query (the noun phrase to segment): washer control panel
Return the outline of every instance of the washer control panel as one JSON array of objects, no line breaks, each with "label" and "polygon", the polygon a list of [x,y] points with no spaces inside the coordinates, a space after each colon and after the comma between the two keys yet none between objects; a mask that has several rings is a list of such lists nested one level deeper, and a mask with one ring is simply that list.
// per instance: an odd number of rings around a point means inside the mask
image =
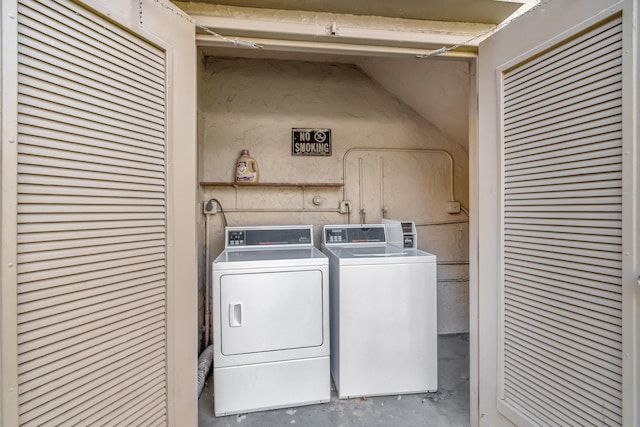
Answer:
[{"label": "washer control panel", "polygon": [[393,245],[402,248],[417,248],[417,233],[415,223],[411,221],[403,221],[387,219],[382,219],[383,223],[387,228],[388,242]]},{"label": "washer control panel", "polygon": [[333,225],[324,227],[323,239],[325,245],[368,244],[380,244],[386,242],[385,226],[382,224],[364,224],[360,225]]}]

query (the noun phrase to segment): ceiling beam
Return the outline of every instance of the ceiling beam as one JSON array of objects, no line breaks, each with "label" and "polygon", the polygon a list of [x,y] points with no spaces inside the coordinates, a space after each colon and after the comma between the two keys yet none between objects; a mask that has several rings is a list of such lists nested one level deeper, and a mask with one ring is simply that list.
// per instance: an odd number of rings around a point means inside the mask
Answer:
[{"label": "ceiling beam", "polygon": [[475,56],[481,37],[476,36],[491,32],[493,25],[451,22],[409,20],[398,18],[370,17],[324,13],[215,6],[190,3],[177,3],[200,27],[197,37],[197,45],[218,48],[246,47],[252,43],[259,44],[264,51],[308,52],[364,55],[397,56],[422,56],[440,53],[452,46],[459,46],[456,50],[447,52],[445,56]]}]

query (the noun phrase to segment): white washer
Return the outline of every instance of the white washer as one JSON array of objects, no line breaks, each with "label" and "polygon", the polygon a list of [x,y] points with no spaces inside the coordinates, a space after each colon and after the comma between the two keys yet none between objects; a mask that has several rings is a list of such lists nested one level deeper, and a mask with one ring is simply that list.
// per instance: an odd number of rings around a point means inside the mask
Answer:
[{"label": "white washer", "polygon": [[212,265],[214,372],[214,411],[216,416],[325,402],[330,400],[330,383],[329,362],[330,350],[328,296],[328,259],[313,244],[313,230],[310,226],[227,227],[225,233],[225,248]]},{"label": "white washer", "polygon": [[361,225],[326,225],[323,231],[323,251],[329,256],[331,321],[331,371],[339,398],[425,392],[436,391],[438,387],[437,350],[436,256],[413,248],[401,248],[386,243],[385,226],[381,224]]}]

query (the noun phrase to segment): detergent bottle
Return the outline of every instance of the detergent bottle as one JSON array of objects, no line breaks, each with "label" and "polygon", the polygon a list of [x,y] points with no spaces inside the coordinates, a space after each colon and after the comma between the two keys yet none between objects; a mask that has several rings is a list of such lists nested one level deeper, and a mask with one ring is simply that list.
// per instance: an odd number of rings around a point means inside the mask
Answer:
[{"label": "detergent bottle", "polygon": [[243,149],[240,156],[237,161],[235,183],[254,183],[258,182],[258,166],[256,160],[249,155],[249,149]]}]

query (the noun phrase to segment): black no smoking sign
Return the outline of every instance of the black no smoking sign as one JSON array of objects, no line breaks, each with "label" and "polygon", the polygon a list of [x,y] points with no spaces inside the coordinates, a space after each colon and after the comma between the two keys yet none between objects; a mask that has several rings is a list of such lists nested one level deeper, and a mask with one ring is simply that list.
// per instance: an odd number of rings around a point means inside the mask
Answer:
[{"label": "black no smoking sign", "polygon": [[332,152],[331,139],[331,129],[325,129],[309,128],[299,129],[294,128],[292,131],[292,155],[297,156],[331,156]]}]

